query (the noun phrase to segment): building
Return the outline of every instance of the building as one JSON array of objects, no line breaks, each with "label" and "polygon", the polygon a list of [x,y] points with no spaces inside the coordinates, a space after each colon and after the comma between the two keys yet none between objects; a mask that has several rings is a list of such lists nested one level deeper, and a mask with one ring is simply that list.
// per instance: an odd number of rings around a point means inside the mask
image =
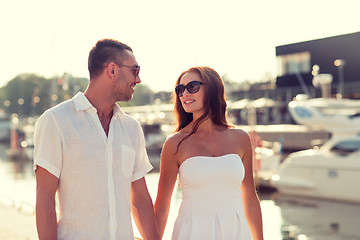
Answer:
[{"label": "building", "polygon": [[[329,87],[330,97],[335,97],[339,92],[343,98],[360,99],[360,32],[347,34],[285,45],[276,47],[276,52],[278,71],[278,75],[276,79],[276,84],[271,84],[254,85],[248,90],[235,91],[230,94],[233,101],[237,101],[243,99],[248,99],[249,102],[263,98],[275,102],[270,106],[261,106],[256,109],[258,117],[257,124],[264,124],[294,123],[287,110],[287,104],[298,94],[308,94],[311,98],[322,97],[323,92],[321,88],[313,85],[313,79],[315,74],[331,74],[332,78],[332,82]],[[236,119],[239,124],[244,124],[248,121],[247,106],[242,109],[234,109],[233,112],[237,115]],[[241,118],[240,115],[239,111],[243,113]]]},{"label": "building", "polygon": [[[353,33],[330,37],[302,42],[279,46],[276,47],[276,52],[278,71],[278,76],[276,80],[277,88],[299,86],[303,88],[306,86],[308,89],[314,87],[312,82],[314,74],[319,73],[324,73],[331,74],[333,78],[332,85],[332,93],[340,91],[345,91],[345,86],[359,85],[360,79],[360,32]],[[344,96],[351,97],[355,94],[350,87]]]}]

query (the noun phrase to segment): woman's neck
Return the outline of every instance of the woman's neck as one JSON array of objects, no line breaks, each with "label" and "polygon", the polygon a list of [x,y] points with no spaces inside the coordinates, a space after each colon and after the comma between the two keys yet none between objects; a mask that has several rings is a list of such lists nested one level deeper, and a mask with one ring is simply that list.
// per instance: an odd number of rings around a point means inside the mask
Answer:
[{"label": "woman's neck", "polygon": [[[200,123],[200,125],[198,125],[198,127],[197,131],[206,132],[210,132],[214,131],[217,127],[217,125],[212,121],[210,117],[207,118]],[[196,127],[195,126],[196,119],[194,119],[191,123],[192,128]]]}]

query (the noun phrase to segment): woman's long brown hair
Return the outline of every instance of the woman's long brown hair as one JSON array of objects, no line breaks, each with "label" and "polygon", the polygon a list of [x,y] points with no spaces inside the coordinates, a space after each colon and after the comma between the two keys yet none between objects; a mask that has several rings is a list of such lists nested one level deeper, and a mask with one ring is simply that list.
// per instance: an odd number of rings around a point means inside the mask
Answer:
[{"label": "woman's long brown hair", "polygon": [[[233,126],[228,123],[226,116],[226,111],[227,107],[224,86],[223,82],[219,74],[213,69],[209,67],[193,67],[181,73],[176,82],[177,86],[180,82],[181,78],[188,72],[194,72],[200,75],[200,76],[204,84],[200,87],[204,87],[205,92],[204,96],[204,112],[199,118],[195,120],[193,128],[191,132],[182,139],[179,143],[177,147],[177,152],[181,143],[188,138],[198,130],[200,124],[204,121],[209,118],[217,125],[222,126],[229,128]],[[193,121],[193,114],[185,112],[185,111],[178,96],[177,97],[175,93],[175,102],[174,111],[177,121],[177,127],[175,132],[177,132],[184,128]]]}]

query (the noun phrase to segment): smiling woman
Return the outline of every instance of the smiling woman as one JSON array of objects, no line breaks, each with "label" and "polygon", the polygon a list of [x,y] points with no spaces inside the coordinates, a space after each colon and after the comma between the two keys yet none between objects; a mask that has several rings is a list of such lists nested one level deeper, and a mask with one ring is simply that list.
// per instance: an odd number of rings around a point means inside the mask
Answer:
[{"label": "smiling woman", "polygon": [[217,72],[209,67],[193,67],[181,73],[176,82],[175,112],[177,116],[177,130],[165,141],[161,156],[160,176],[157,197],[155,203],[155,212],[160,232],[164,233],[170,206],[170,201],[177,176],[179,176],[181,191],[183,196],[178,215],[174,225],[172,240],[212,239],[263,240],[261,210],[255,189],[252,168],[252,149],[249,134],[239,129],[233,129],[226,119],[226,101],[223,81]]}]

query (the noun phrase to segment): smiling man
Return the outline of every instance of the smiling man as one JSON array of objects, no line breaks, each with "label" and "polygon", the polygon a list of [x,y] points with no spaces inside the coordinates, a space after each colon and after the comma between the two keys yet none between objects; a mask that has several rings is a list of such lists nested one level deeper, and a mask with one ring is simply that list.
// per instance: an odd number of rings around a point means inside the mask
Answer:
[{"label": "smiling man", "polygon": [[[36,220],[39,239],[98,239],[108,239],[125,240],[134,239],[131,218],[131,211],[143,239],[159,239],[154,214],[152,201],[148,191],[144,177],[152,168],[146,152],[143,132],[138,122],[124,113],[116,102],[132,100],[135,85],[141,82],[139,75],[140,68],[130,47],[120,42],[110,39],[105,39],[97,42],[89,53],[88,66],[90,77],[90,82],[84,94],[80,92],[72,98],[46,111],[39,119],[37,123],[34,137],[35,143],[34,164],[37,184],[36,203]],[[57,191],[59,199],[59,217],[55,209],[55,195]]]}]

